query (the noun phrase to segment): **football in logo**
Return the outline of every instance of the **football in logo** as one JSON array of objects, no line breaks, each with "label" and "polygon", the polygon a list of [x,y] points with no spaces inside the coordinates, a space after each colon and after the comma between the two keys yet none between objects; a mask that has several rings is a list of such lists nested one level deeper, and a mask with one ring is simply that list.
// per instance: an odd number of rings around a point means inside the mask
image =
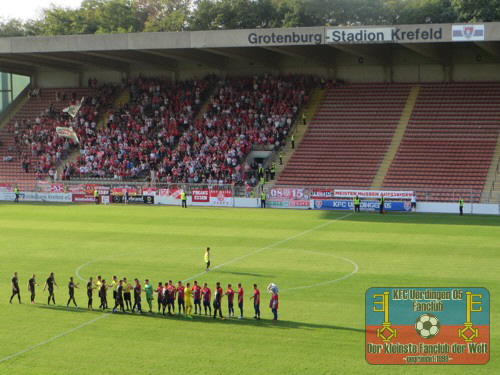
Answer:
[{"label": "football in logo", "polygon": [[468,39],[472,37],[474,33],[474,26],[464,26],[463,29],[463,33],[465,37],[466,38]]},{"label": "football in logo", "polygon": [[429,339],[435,337],[438,333],[440,329],[440,323],[437,317],[432,314],[427,313],[420,316],[416,319],[415,326],[415,330],[419,336],[425,339]]}]

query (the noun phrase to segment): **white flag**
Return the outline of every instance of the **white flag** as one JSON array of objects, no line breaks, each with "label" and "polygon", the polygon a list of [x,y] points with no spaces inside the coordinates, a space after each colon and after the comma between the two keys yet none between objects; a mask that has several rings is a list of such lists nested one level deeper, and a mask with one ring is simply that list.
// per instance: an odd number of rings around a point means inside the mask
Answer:
[{"label": "white flag", "polygon": [[72,127],[56,127],[56,133],[61,137],[67,138],[71,139],[77,143],[80,143],[78,137],[76,133],[73,129]]},{"label": "white flag", "polygon": [[72,118],[76,117],[76,116],[82,105],[84,100],[84,98],[83,96],[80,102],[80,103],[73,105],[62,110],[62,112],[65,112],[69,114]]}]

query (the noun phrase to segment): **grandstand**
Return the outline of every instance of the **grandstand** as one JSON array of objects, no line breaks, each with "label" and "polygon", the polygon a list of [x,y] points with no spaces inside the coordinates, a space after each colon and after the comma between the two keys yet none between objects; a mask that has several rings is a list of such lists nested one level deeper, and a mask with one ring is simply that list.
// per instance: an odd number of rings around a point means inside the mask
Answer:
[{"label": "grandstand", "polygon": [[[499,172],[499,55],[493,47],[500,24],[474,25],[472,36],[459,25],[409,25],[385,28],[376,41],[364,38],[372,34],[369,27],[355,30],[331,27],[226,31],[108,35],[64,36],[63,40],[47,37],[7,39],[0,49],[0,69],[31,75],[33,88],[41,88],[41,96],[29,98],[18,112],[12,105],[0,131],[0,156],[14,159],[0,162],[0,178],[10,184],[30,184],[48,179],[49,171],[59,170],[62,178],[124,180],[172,183],[211,183],[254,186],[257,182],[255,169],[249,168],[251,152],[265,150],[264,167],[270,166],[280,150],[286,150],[285,165],[277,169],[277,179],[268,181],[265,187],[286,186],[333,189],[340,188],[403,190],[416,191],[420,201],[455,201],[461,196],[472,202],[492,202],[498,200]],[[77,120],[77,132],[82,141],[78,147],[55,136],[55,126],[69,124],[59,111],[80,96],[89,96]],[[363,38],[353,43],[335,38],[339,31]],[[113,85],[85,88],[88,76]],[[122,92],[127,101],[107,110]],[[292,131],[298,135],[294,151],[289,145]],[[307,125],[300,125],[300,114],[308,110]],[[67,100],[56,100],[56,92],[67,92]],[[308,109],[310,97],[323,99]],[[434,40],[419,40],[428,31]],[[121,93],[108,90],[111,86],[120,87]]]}]

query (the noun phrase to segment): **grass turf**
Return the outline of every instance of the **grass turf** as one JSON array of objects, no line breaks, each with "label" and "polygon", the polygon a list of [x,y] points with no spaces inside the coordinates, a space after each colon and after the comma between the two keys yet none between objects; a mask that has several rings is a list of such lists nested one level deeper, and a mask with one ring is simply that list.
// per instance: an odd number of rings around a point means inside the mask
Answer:
[{"label": "grass turf", "polygon": [[[498,217],[412,214],[350,214],[336,212],[242,209],[121,206],[1,204],[0,209],[0,288],[4,296],[0,304],[0,325],[2,341],[0,348],[0,374],[118,374],[144,373],[263,374],[372,374],[382,371],[393,373],[457,373],[465,370],[460,366],[370,366],[364,359],[364,296],[367,288],[374,286],[485,286],[491,292],[491,359],[487,365],[464,369],[481,375],[500,371],[500,360],[496,353],[500,346],[499,266],[500,221]],[[212,247],[212,266],[230,263],[195,278],[200,282],[208,282],[212,289],[217,280],[224,284],[242,282],[245,289],[245,319],[221,321],[202,316],[193,319],[113,314],[66,307],[68,277],[73,276],[83,285],[81,278],[100,275],[109,280],[114,276],[154,281],[185,280],[204,271],[203,256],[206,245]],[[270,281],[280,285],[280,321],[273,325],[265,287]],[[49,272],[54,272],[59,288],[55,290],[58,307],[46,307],[47,294],[41,291]],[[263,296],[261,321],[254,321],[250,296],[253,282],[258,283]],[[8,304],[12,271],[19,273],[23,304]],[[33,272],[38,276],[37,305],[30,305],[26,282]],[[306,289],[294,289],[306,285],[321,284],[352,273],[356,266],[348,260],[356,263],[360,270],[352,276],[336,282]],[[86,292],[80,288],[75,295],[80,307],[86,307]],[[3,359],[40,343],[43,344],[7,360]],[[227,310],[223,300],[223,314]]]}]

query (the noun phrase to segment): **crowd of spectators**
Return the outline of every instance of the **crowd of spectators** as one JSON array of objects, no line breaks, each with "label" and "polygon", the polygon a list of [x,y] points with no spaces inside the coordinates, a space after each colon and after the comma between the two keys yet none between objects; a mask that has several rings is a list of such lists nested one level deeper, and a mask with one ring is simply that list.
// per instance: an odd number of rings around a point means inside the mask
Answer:
[{"label": "crowd of spectators", "polygon": [[[56,164],[64,158],[73,149],[78,146],[71,140],[57,136],[55,128],[59,126],[66,127],[71,126],[80,134],[84,133],[89,129],[96,129],[96,122],[100,111],[110,105],[115,87],[111,85],[105,85],[97,89],[94,95],[86,97],[77,115],[74,119],[67,114],[55,109],[53,102],[34,119],[28,119],[15,122],[11,130],[14,134],[15,146],[22,168],[26,173],[35,171],[39,180],[45,173],[53,177]],[[63,106],[75,105],[80,102],[80,98],[73,91],[70,100],[64,101]],[[31,154],[31,158],[25,153],[24,149],[28,149]],[[64,92],[61,96],[61,100],[66,96]],[[29,161],[36,160],[34,165]]]},{"label": "crowd of spectators", "polygon": [[[111,103],[114,87],[106,84],[96,89],[96,95],[86,98],[76,118],[72,120],[67,114],[55,110],[52,104],[33,121],[28,120],[14,126],[16,145],[27,145],[38,161],[34,168],[40,176],[47,173],[54,179],[56,164],[75,147],[79,147],[79,154],[75,162],[66,162],[61,178],[68,179],[75,177],[83,178],[144,179],[175,183],[242,184],[256,185],[255,172],[256,166],[242,163],[254,144],[278,151],[284,144],[301,106],[308,102],[308,89],[311,83],[309,77],[298,75],[274,76],[266,75],[218,80],[214,76],[177,82],[161,78],[138,77],[121,83],[129,90],[130,100],[118,108],[112,108]],[[56,126],[73,126],[80,140],[80,145],[74,145],[72,141],[56,136]],[[98,117],[106,109],[107,122],[102,128],[97,128]],[[210,90],[214,91],[203,114],[197,115]],[[29,159],[23,153],[20,157],[25,171],[30,171]],[[61,91],[56,93],[56,101],[66,102],[69,95]],[[77,103],[79,99],[72,93],[69,105]],[[89,79],[89,86],[94,87],[96,83]]]}]

